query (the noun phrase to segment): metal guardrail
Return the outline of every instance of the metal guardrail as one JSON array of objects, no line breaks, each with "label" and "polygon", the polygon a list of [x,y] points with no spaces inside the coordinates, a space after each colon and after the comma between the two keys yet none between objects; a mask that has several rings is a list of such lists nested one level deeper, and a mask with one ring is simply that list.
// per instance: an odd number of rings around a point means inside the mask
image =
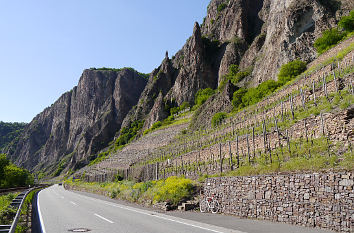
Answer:
[{"label": "metal guardrail", "polygon": [[7,193],[21,191],[26,190],[30,187],[26,186],[28,187],[23,187],[9,188],[3,189],[1,188],[0,190],[0,194],[5,194]]},{"label": "metal guardrail", "polygon": [[19,219],[21,214],[21,210],[25,199],[28,194],[37,187],[33,187],[33,188],[28,189],[19,194],[16,198],[15,197],[9,205],[15,208],[17,207],[17,210],[16,215],[11,225],[0,225],[0,232],[14,233]]}]

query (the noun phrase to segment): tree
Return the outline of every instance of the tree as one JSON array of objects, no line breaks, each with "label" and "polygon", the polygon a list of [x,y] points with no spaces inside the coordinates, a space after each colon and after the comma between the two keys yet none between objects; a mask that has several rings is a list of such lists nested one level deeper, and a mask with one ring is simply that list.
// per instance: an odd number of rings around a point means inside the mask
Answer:
[{"label": "tree", "polygon": [[0,154],[0,186],[1,188],[3,181],[4,183],[5,177],[5,173],[4,171],[6,166],[8,166],[10,162],[9,161],[6,157],[6,155],[4,154]]}]

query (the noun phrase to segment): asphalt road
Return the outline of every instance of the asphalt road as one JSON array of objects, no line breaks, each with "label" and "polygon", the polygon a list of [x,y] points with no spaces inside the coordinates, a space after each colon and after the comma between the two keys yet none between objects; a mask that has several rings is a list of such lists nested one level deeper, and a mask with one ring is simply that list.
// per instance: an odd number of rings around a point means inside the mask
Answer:
[{"label": "asphalt road", "polygon": [[145,208],[139,208],[133,205],[127,205],[121,202],[98,195],[68,191],[61,186],[55,185],[41,191],[38,195],[38,204],[39,216],[42,227],[43,233],[83,232],[82,230],[87,229],[91,232],[122,232],[127,233],[144,232],[148,233],[171,232],[181,233],[182,232],[229,232],[242,233],[271,232],[312,233],[327,232],[322,230],[268,222],[239,219],[232,216],[228,216],[196,213],[190,212],[186,213],[180,212],[161,213]]}]

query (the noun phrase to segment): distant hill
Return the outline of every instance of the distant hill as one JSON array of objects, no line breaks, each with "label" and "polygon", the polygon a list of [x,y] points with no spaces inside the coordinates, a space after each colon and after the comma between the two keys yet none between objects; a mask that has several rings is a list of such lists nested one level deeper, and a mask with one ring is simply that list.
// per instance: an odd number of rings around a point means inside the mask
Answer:
[{"label": "distant hill", "polygon": [[5,152],[5,150],[11,142],[15,139],[22,133],[24,129],[27,124],[25,123],[18,123],[16,122],[12,123],[4,122],[0,121],[0,152],[3,151]]}]

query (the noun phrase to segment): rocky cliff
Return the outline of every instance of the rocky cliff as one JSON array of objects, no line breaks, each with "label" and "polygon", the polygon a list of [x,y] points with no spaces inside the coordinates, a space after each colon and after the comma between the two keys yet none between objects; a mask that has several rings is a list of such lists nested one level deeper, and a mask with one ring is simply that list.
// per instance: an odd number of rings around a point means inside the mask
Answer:
[{"label": "rocky cliff", "polygon": [[110,70],[97,70],[92,69],[84,71],[77,86],[70,91],[64,94],[53,104],[35,117],[32,121],[25,129],[14,152],[10,154],[12,160],[28,169],[37,170],[50,167],[49,171],[54,171],[58,166],[58,162],[63,167],[67,166],[74,167],[77,161],[81,160],[107,146],[108,142],[112,140],[119,129],[125,116],[128,112],[137,102],[147,82],[146,77],[131,69],[123,69],[118,71]]},{"label": "rocky cliff", "polygon": [[[167,117],[168,113],[163,110],[166,103],[177,106],[185,102],[194,103],[194,96],[199,89],[209,88],[216,89],[221,82],[232,64],[239,65],[241,70],[252,70],[251,74],[239,85],[255,86],[268,79],[277,79],[277,73],[281,65],[293,60],[298,59],[309,62],[315,59],[317,55],[313,45],[315,39],[320,36],[323,31],[336,25],[339,18],[354,8],[354,3],[349,0],[338,1],[334,0],[317,0],[313,1],[299,0],[213,0],[209,3],[207,14],[202,25],[195,23],[193,33],[181,50],[170,60],[167,55],[160,67],[152,72],[149,82],[142,95],[137,108],[132,110],[124,122],[125,127],[134,120],[141,118],[146,118],[144,129],[151,127],[154,122],[159,121]],[[226,111],[231,109],[231,101],[226,101],[219,105],[216,100],[224,100],[225,94],[219,92],[213,105],[217,108],[207,108],[212,112],[216,112],[221,109]]]},{"label": "rocky cliff", "polygon": [[[218,89],[231,64],[238,65],[241,70],[251,70],[250,75],[239,85],[255,86],[268,79],[276,79],[279,66],[297,58],[310,63],[317,55],[313,47],[314,40],[325,30],[336,25],[339,18],[354,8],[354,3],[350,0],[316,0],[312,1],[302,0],[213,0],[209,4],[207,14],[202,25],[195,23],[192,35],[180,50],[170,59],[166,51],[166,56],[159,67],[152,71],[147,81],[138,73],[129,69],[117,71],[101,70],[85,70],[77,87],[62,96],[51,106],[38,115],[34,119],[26,128],[16,148],[11,148],[16,152],[10,153],[11,158],[19,164],[37,170],[46,167],[66,164],[73,168],[77,163],[105,148],[112,139],[119,134],[120,128],[130,126],[135,120],[145,120],[142,132],[152,126],[154,122],[163,120],[169,115],[168,108],[178,106],[185,102],[194,103],[194,97],[198,90],[206,88]],[[208,101],[199,111],[195,126],[200,127],[209,123],[213,113],[220,111],[231,111],[232,93],[236,88],[229,82],[224,88],[220,88],[216,95]]]}]

